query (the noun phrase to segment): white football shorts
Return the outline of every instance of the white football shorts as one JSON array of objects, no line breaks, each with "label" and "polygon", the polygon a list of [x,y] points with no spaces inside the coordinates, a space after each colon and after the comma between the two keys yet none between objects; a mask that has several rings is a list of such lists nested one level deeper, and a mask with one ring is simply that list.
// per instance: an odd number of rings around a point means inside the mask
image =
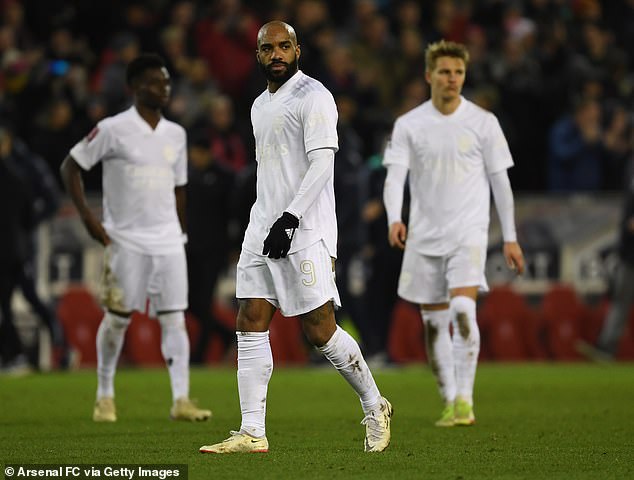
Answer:
[{"label": "white football shorts", "polygon": [[489,291],[485,276],[485,266],[487,250],[486,245],[480,246],[463,246],[444,256],[428,256],[411,249],[406,248],[404,253],[398,287],[398,294],[401,298],[417,304],[428,304],[449,302],[449,289],[461,287],[478,286],[481,292]]},{"label": "white football shorts", "polygon": [[145,313],[148,297],[150,301],[150,314],[157,312],[180,311],[185,310],[188,305],[188,283],[186,257],[184,248],[180,252],[163,255],[149,255],[136,252],[125,248],[112,242],[105,250],[104,257],[104,269],[102,277],[102,303],[106,308],[115,312],[126,313],[135,310]]},{"label": "white football shorts", "polygon": [[252,298],[263,298],[279,309],[284,316],[295,316],[310,312],[332,300],[337,308],[341,303],[335,281],[334,264],[323,241],[320,241],[310,246],[280,259],[272,259],[266,256],[256,254],[243,248],[237,266],[236,295],[237,299]]}]

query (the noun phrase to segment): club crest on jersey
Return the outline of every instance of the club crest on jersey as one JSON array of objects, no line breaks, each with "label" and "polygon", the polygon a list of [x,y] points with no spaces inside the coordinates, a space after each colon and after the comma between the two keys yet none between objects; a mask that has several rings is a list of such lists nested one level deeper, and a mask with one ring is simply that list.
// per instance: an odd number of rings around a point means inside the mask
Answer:
[{"label": "club crest on jersey", "polygon": [[96,125],[89,133],[86,137],[87,142],[89,143],[96,137],[99,132],[99,129]]},{"label": "club crest on jersey", "polygon": [[465,153],[469,151],[472,147],[473,143],[473,139],[470,135],[464,134],[459,137],[457,142],[460,153]]},{"label": "club crest on jersey", "polygon": [[171,145],[166,145],[163,149],[163,154],[164,158],[170,165],[175,163],[176,159],[176,153],[174,149]]}]

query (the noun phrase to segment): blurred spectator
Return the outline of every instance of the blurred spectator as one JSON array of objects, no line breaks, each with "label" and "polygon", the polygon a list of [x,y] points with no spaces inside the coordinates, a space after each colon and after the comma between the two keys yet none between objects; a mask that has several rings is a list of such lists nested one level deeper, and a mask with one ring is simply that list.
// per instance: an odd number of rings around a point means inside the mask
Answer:
[{"label": "blurred spectator", "polygon": [[625,111],[621,108],[616,109],[605,130],[602,125],[602,114],[601,105],[594,98],[586,98],[578,101],[573,115],[568,115],[560,119],[552,128],[550,133],[549,186],[551,191],[576,191],[599,190],[606,187],[613,188],[619,186],[612,184],[623,175],[622,163],[628,149],[628,127]]},{"label": "blurred spectator", "polygon": [[18,285],[24,261],[28,258],[28,251],[29,237],[33,224],[32,198],[28,187],[13,169],[9,160],[12,149],[11,140],[5,129],[0,134],[0,214],[3,224],[3,231],[0,237],[0,358],[4,370],[17,372],[29,368],[24,347],[15,326],[11,302],[14,290]]},{"label": "blurred spectator", "polygon": [[99,82],[98,90],[106,102],[108,115],[112,115],[121,111],[128,107],[130,100],[126,83],[125,74],[128,63],[139,55],[140,47],[138,40],[135,36],[128,32],[116,34],[112,39],[109,52],[103,52],[107,54],[103,60],[105,64]]},{"label": "blurred spectator", "polygon": [[572,69],[571,74],[573,79],[578,81],[590,78],[598,80],[603,88],[604,96],[611,98],[616,98],[620,95],[627,72],[627,57],[624,51],[614,44],[613,34],[597,23],[586,23],[582,28],[581,47],[577,53],[573,55],[571,63]]},{"label": "blurred spectator", "polygon": [[[259,22],[250,11],[243,7],[240,0],[215,0],[211,5],[206,16],[196,24],[196,37],[199,54],[206,59],[221,90],[233,96],[238,96],[244,87],[249,76],[255,65],[253,45],[256,45],[257,34],[260,26]],[[251,98],[244,101],[250,103]]]},{"label": "blurred spectator", "polygon": [[188,242],[186,246],[189,282],[189,311],[196,317],[201,327],[198,342],[192,347],[191,362],[197,364],[204,363],[207,346],[211,334],[218,335],[226,348],[235,341],[235,332],[222,324],[212,313],[212,305],[217,280],[226,266],[229,252],[229,226],[231,209],[226,205],[233,189],[234,174],[226,167],[218,163],[209,148],[209,143],[204,132],[200,131],[192,134],[189,141],[189,166],[186,203],[187,217]]},{"label": "blurred spectator", "polygon": [[389,24],[386,17],[378,13],[367,16],[360,26],[359,34],[351,46],[351,52],[356,64],[367,75],[366,79],[367,85],[371,84],[378,94],[378,106],[387,107],[394,99],[396,88],[395,79],[392,75],[386,73],[392,71],[394,63],[394,57],[398,50],[396,42],[389,29]]},{"label": "blurred spectator", "polygon": [[161,51],[166,61],[168,71],[173,72],[172,81],[177,81],[182,77],[186,75],[190,65],[190,52],[188,52],[185,31],[179,26],[171,25],[162,30],[160,35],[161,43]]},{"label": "blurred spectator", "polygon": [[596,345],[591,345],[581,340],[577,345],[578,351],[590,359],[597,361],[613,361],[618,353],[619,343],[624,332],[630,316],[630,307],[634,301],[634,177],[630,171],[628,185],[626,191],[620,230],[619,247],[619,261],[616,267],[611,305],[603,324]]},{"label": "blurred spectator", "polygon": [[63,98],[58,98],[52,100],[33,126],[30,138],[28,142],[33,151],[43,157],[46,161],[50,170],[55,173],[59,186],[62,186],[59,168],[62,160],[69,149],[75,142],[77,138],[85,134],[74,121],[72,108],[69,102]]},{"label": "blurred spectator", "polygon": [[[513,185],[520,185],[526,189],[536,189],[543,180],[545,169],[545,159],[538,153],[544,149],[546,133],[541,116],[543,112],[538,108],[542,81],[540,66],[531,55],[521,37],[509,36],[505,41],[502,55],[495,58],[493,62],[493,75],[499,86],[501,106],[503,105],[510,128],[519,133],[514,138],[514,143],[510,144],[512,154],[515,161],[515,167],[509,172]],[[503,129],[509,128],[506,124]]]},{"label": "blurred spectator", "polygon": [[468,22],[468,16],[464,10],[466,6],[452,0],[437,0],[433,5],[433,14],[432,29],[429,36],[431,42],[442,39],[458,42],[464,42],[464,36]]},{"label": "blurred spectator", "polygon": [[357,88],[355,66],[353,58],[349,47],[345,45],[336,45],[325,52],[323,70],[320,74],[321,81],[334,95],[341,94],[354,95]]},{"label": "blurred spectator", "polygon": [[23,142],[13,137],[10,131],[0,126],[0,140],[3,160],[18,177],[32,195],[32,219],[29,230],[25,231],[23,250],[23,256],[18,276],[18,285],[24,298],[29,304],[43,325],[48,330],[53,346],[59,356],[61,368],[69,367],[73,360],[74,353],[70,348],[66,340],[61,326],[50,307],[46,305],[37,292],[36,281],[37,246],[36,229],[40,223],[51,218],[56,212],[60,203],[61,193],[56,180],[44,160],[31,152]]},{"label": "blurred spectator", "polygon": [[195,127],[198,124],[207,122],[207,113],[214,99],[218,95],[218,91],[211,78],[208,65],[202,58],[194,58],[189,61],[182,77],[174,81],[172,92],[172,99],[170,103],[168,111],[169,115],[173,117],[187,129]]},{"label": "blurred spectator", "polygon": [[35,39],[32,32],[25,23],[24,7],[19,0],[6,0],[2,14],[2,19],[4,26],[8,29],[10,29],[14,38],[15,46],[21,49],[30,48],[35,45]]},{"label": "blurred spectator", "polygon": [[413,78],[421,78],[423,74],[425,66],[424,51],[424,40],[419,31],[414,29],[404,29],[400,31],[399,42],[399,47],[395,55],[393,68],[391,73],[394,77],[395,81],[393,94],[394,99],[389,103],[393,105],[402,94],[401,90],[402,86],[406,84]]},{"label": "blurred spectator", "polygon": [[209,131],[209,143],[212,155],[218,164],[230,169],[236,173],[240,171],[250,162],[252,157],[247,157],[247,148],[243,139],[243,135],[238,131],[235,119],[232,100],[228,97],[223,95],[219,95],[212,98],[208,107]]},{"label": "blurred spectator", "polygon": [[409,30],[422,32],[421,30],[423,26],[422,17],[422,10],[421,3],[416,0],[400,0],[396,6],[396,11],[393,20],[393,25],[392,29],[400,36],[404,31]]},{"label": "blurred spectator", "polygon": [[[387,356],[387,344],[393,309],[398,299],[397,288],[402,258],[402,251],[390,248],[387,239],[388,234],[387,223],[387,217],[383,204],[382,197],[386,171],[381,166],[382,156],[376,155],[369,160],[368,166],[370,173],[368,186],[369,192],[369,197],[362,210],[362,217],[367,226],[368,234],[368,241],[367,252],[369,269],[366,295],[367,301],[368,323],[370,330],[374,335],[372,343],[366,346],[368,360],[379,364],[389,360]],[[406,196],[405,206],[410,197]],[[405,212],[403,218],[408,218]]]},{"label": "blurred spectator", "polygon": [[329,14],[328,7],[325,0],[300,0],[296,2],[294,16],[291,22],[294,26],[298,38],[301,39],[301,58],[302,70],[309,75],[317,74],[322,68],[324,51],[320,48],[319,41],[319,35],[329,22]]},{"label": "blurred spectator", "polygon": [[128,0],[122,4],[123,10],[122,21],[123,19],[123,26],[122,30],[132,33],[135,38],[139,40],[140,50],[145,51],[158,51],[158,28],[157,23],[160,18],[157,11],[154,10],[150,2],[143,0]]}]

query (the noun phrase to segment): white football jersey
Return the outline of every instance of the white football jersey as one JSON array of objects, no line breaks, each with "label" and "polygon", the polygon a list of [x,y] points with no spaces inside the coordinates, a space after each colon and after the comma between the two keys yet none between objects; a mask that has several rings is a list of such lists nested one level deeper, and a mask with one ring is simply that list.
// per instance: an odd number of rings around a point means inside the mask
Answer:
[{"label": "white football jersey", "polygon": [[183,245],[180,225],[177,214],[174,187],[187,184],[186,132],[180,125],[162,117],[154,130],[139,114],[134,106],[124,112],[100,121],[90,134],[72,148],[70,154],[83,169],[88,170],[101,161],[103,170],[103,225],[110,237],[127,248],[146,254],[165,254],[179,251]]},{"label": "white football jersey", "polygon": [[425,255],[444,255],[461,245],[481,245],[487,243],[490,205],[490,188],[487,175],[509,168],[513,163],[507,142],[496,117],[461,96],[461,103],[451,115],[441,114],[429,100],[396,119],[391,138],[386,147],[383,165],[398,164],[408,168],[411,197],[408,227],[407,245]]},{"label": "white football jersey", "polygon": [[[257,176],[257,198],[251,210],[249,223],[242,246],[252,252],[261,255],[264,241],[272,225],[288,207],[298,191],[303,178],[309,167],[307,152],[325,147],[338,151],[338,140],[336,128],[338,115],[334,100],[330,92],[318,81],[298,71],[273,94],[266,90],[254,100],[251,111],[251,117],[256,146]],[[290,253],[303,249],[323,239],[331,256],[336,257],[337,231],[333,175],[313,204],[303,214],[291,245]]]}]

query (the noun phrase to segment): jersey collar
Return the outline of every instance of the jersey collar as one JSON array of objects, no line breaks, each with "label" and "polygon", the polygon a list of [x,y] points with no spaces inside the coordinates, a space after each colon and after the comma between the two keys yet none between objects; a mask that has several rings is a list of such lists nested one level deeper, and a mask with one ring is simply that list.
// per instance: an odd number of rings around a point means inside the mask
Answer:
[{"label": "jersey collar", "polygon": [[293,87],[304,75],[302,71],[298,69],[296,73],[283,84],[280,87],[274,94],[270,94],[267,87],[267,92],[272,100],[279,96],[285,92],[290,91]]},{"label": "jersey collar", "polygon": [[445,119],[449,119],[459,117],[464,109],[467,102],[465,98],[460,94],[460,103],[456,109],[453,113],[447,115],[442,113],[435,107],[430,99],[429,101],[431,109],[435,116]]},{"label": "jersey collar", "polygon": [[152,128],[145,119],[143,119],[134,105],[132,105],[128,111],[129,111],[134,122],[143,130],[147,133],[154,133],[158,131],[162,126],[164,122],[164,118],[162,115],[155,129]]}]

